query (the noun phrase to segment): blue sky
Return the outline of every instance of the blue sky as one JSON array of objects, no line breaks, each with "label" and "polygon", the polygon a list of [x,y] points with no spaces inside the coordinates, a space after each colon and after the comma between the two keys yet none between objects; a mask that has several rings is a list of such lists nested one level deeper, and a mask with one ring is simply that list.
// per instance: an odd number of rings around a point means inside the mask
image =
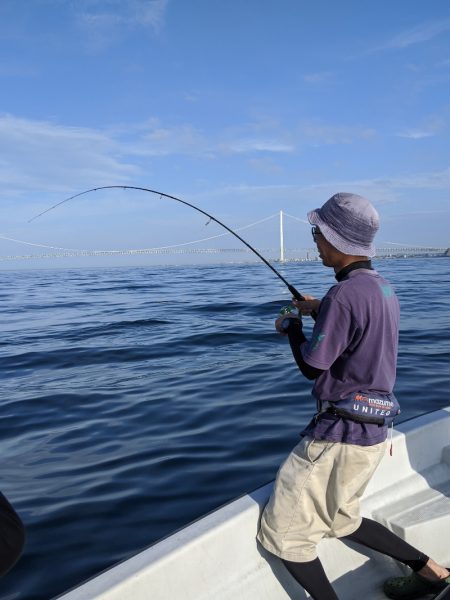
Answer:
[{"label": "blue sky", "polygon": [[[28,224],[28,219],[67,196],[96,186],[124,184],[153,188],[192,202],[237,229],[284,211],[300,219],[338,190],[365,194],[377,208],[383,220],[377,243],[450,246],[450,5],[447,1],[381,0],[377,2],[276,0],[1,0],[0,11],[0,255],[38,253],[46,249],[21,242],[76,249],[148,248],[180,244],[223,233],[218,226],[179,204],[141,193],[105,192],[83,196]],[[260,249],[277,245],[277,218],[245,230],[245,236]],[[312,246],[307,224],[293,220],[286,234],[287,247]],[[235,247],[239,243],[222,237],[205,244]]]}]

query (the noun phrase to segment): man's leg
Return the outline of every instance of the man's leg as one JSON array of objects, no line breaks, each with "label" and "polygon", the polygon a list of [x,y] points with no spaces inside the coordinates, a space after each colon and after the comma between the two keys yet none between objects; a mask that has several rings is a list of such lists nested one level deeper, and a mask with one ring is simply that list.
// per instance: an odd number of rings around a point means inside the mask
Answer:
[{"label": "man's leg", "polygon": [[290,455],[279,471],[272,496],[262,515],[258,539],[267,550],[282,559],[288,570],[301,585],[317,600],[336,600],[337,598],[317,556],[317,545],[323,537],[331,533],[340,538],[360,524],[359,499],[384,452],[384,443],[369,448],[305,438]]},{"label": "man's leg", "polygon": [[339,600],[328,579],[324,571],[323,567],[319,558],[314,559],[316,560],[301,563],[288,561],[283,559],[283,562],[289,572],[294,578],[311,596],[313,600]]},{"label": "man's leg", "polygon": [[430,557],[425,555],[410,545],[378,522],[363,517],[360,527],[353,533],[340,539],[347,539],[363,545],[389,556],[407,565],[414,571],[419,571],[425,567]]},{"label": "man's leg", "polygon": [[391,578],[386,581],[384,586],[385,592],[390,598],[414,598],[435,590],[450,583],[450,572],[445,568],[409,544],[382,525],[372,520],[363,518],[360,526],[354,533],[342,538],[351,540],[391,557],[408,566],[414,571],[413,575],[402,577]]}]

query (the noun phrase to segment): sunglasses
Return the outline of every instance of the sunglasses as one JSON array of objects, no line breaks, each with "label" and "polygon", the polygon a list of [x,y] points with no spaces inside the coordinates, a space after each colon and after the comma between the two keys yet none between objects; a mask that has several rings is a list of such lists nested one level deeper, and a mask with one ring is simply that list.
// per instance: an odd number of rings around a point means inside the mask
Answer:
[{"label": "sunglasses", "polygon": [[318,235],[322,235],[322,233],[319,228],[319,227],[315,225],[311,229],[312,237],[314,238]]}]

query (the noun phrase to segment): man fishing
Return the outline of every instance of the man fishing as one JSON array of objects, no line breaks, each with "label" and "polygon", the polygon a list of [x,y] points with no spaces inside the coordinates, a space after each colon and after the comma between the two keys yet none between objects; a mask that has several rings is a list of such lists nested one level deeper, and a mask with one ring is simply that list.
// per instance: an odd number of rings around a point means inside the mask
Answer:
[{"label": "man fishing", "polygon": [[[292,300],[299,314],[289,313],[279,317],[274,325],[281,335],[287,335],[294,358],[302,374],[314,383],[312,392],[317,404],[317,412],[302,433],[302,439],[279,469],[272,495],[262,515],[258,539],[269,552],[281,558],[288,571],[315,600],[339,600],[317,555],[317,545],[323,537],[338,537],[361,544],[398,560],[412,568],[412,576],[389,579],[383,589],[390,598],[412,599],[442,588],[450,583],[450,572],[375,521],[360,516],[360,499],[385,452],[388,427],[399,408],[393,392],[395,382],[399,325],[399,304],[392,286],[372,268],[370,258],[375,255],[373,240],[379,227],[379,215],[367,199],[354,194],[337,193],[321,207],[307,214],[323,266],[333,268],[337,282],[320,301],[309,296],[304,301]],[[302,330],[302,315],[313,314],[317,316],[311,336],[308,340]]]}]

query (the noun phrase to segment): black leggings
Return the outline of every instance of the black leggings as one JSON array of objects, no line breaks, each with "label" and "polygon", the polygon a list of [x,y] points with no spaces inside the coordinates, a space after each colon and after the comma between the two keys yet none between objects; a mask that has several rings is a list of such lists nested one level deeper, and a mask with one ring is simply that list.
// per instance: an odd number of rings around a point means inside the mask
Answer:
[{"label": "black leggings", "polygon": [[[343,538],[363,545],[391,557],[405,564],[415,571],[419,571],[428,562],[428,557],[404,541],[382,525],[372,520],[363,518],[360,526],[354,533]],[[314,561],[299,563],[283,560],[283,562],[290,573],[315,600],[338,600],[338,597],[334,591],[324,571],[320,561],[317,557]]]},{"label": "black leggings", "polygon": [[12,568],[19,558],[22,552],[25,542],[25,529],[21,520],[13,508],[4,495],[0,493],[0,577],[6,574]]},{"label": "black leggings", "polygon": [[428,561],[429,557],[420,552],[382,525],[375,521],[363,517],[360,527],[352,534],[343,538],[356,542],[391,557],[408,566],[414,571],[418,571],[424,567]]}]

